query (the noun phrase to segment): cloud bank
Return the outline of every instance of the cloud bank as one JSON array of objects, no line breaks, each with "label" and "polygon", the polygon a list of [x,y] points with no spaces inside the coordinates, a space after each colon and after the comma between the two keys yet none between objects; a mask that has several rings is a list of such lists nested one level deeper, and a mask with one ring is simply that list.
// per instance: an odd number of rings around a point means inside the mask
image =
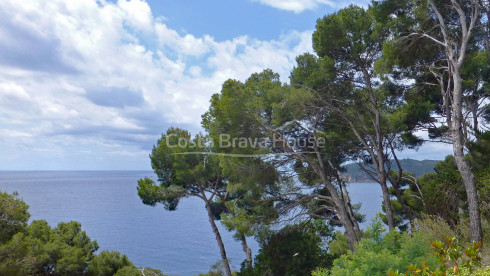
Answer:
[{"label": "cloud bank", "polygon": [[[208,109],[210,96],[219,91],[222,83],[229,78],[244,80],[252,73],[268,68],[280,73],[285,82],[297,55],[311,50],[311,32],[288,32],[274,40],[264,41],[245,36],[218,42],[210,34],[200,37],[180,33],[168,27],[163,19],[153,15],[150,6],[143,0],[97,1],[66,1],[62,0],[40,1],[3,0],[0,5],[0,145],[4,154],[0,159],[0,169],[64,169],[149,168],[147,154],[161,133],[171,125],[185,127],[195,131],[200,129],[200,115]],[[138,162],[143,165],[134,167]]]},{"label": "cloud bank", "polygon": [[[120,0],[116,1],[96,0],[30,0],[26,1],[4,0],[0,2],[0,150],[0,169],[150,169],[148,154],[162,132],[171,126],[184,127],[195,133],[200,131],[201,115],[208,109],[210,96],[220,91],[221,84],[229,78],[244,80],[253,73],[269,68],[280,74],[284,82],[295,63],[295,57],[305,52],[312,52],[311,31],[287,31],[274,40],[259,40],[246,35],[220,41],[209,35],[184,34],[169,27],[164,17],[154,15],[150,6],[144,0]],[[252,0],[277,8],[295,12],[318,8],[322,5],[337,7],[351,3],[347,1],[314,0],[298,1]],[[357,2],[364,5],[368,1]]]}]

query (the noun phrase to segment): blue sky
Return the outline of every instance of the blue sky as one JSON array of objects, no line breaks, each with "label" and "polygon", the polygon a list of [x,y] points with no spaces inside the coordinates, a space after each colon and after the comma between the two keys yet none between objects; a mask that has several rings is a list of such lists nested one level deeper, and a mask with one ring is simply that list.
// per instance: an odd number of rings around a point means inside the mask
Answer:
[{"label": "blue sky", "polygon": [[[207,110],[210,96],[219,91],[222,83],[229,78],[244,80],[251,74],[269,68],[279,73],[285,82],[297,56],[305,52],[311,52],[311,36],[317,19],[351,3],[367,5],[368,1],[290,0],[211,0],[207,1],[187,0],[124,0],[34,1],[2,0],[0,4],[0,150],[0,170],[34,169],[66,170],[151,169],[148,155],[161,133],[171,126],[183,127],[195,132],[200,131],[200,115]],[[448,151],[448,145],[431,144],[424,147],[422,153],[406,152],[403,156],[421,159],[441,159]]]}]

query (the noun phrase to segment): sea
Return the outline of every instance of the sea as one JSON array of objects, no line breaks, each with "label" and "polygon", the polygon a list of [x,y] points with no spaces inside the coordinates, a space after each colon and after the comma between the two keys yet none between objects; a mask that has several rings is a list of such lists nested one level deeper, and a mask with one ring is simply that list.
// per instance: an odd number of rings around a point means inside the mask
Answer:
[{"label": "sea", "polygon": [[[115,250],[127,255],[137,267],[151,267],[159,269],[166,274],[187,276],[208,272],[211,266],[220,260],[219,249],[207,217],[202,200],[198,198],[183,198],[176,211],[166,211],[161,204],[155,207],[144,205],[137,194],[137,180],[146,177],[156,179],[156,175],[151,171],[0,171],[0,190],[11,193],[17,191],[20,197],[29,205],[30,221],[44,219],[54,228],[59,222],[78,221],[91,239],[99,243],[99,252],[103,250]],[[359,226],[365,229],[381,208],[382,199],[380,186],[375,183],[349,183],[348,188],[353,203],[362,203],[360,212],[366,216],[366,221]],[[233,269],[238,270],[245,257],[241,244],[233,238],[233,233],[227,231],[218,221],[217,223]],[[255,255],[259,249],[258,243],[251,236],[247,242]]]}]

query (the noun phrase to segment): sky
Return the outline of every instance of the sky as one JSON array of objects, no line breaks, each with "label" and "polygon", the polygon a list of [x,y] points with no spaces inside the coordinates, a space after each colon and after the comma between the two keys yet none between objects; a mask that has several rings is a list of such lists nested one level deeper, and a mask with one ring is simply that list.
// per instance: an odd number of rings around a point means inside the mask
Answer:
[{"label": "sky", "polygon": [[[311,37],[317,19],[352,3],[367,6],[368,0],[347,1],[319,0],[117,0],[54,0],[46,1],[22,0],[1,0],[0,8],[0,170],[151,170],[149,155],[158,138],[170,127],[186,128],[193,133],[202,131],[200,126],[201,116],[208,108],[211,95],[219,92],[222,83],[228,79],[244,80],[253,73],[269,68],[280,74],[282,82],[287,82],[289,73],[295,64],[295,57],[306,52],[312,52]],[[407,151],[401,156],[419,159],[442,159],[448,152],[448,145],[432,144],[423,147],[419,152]]]}]

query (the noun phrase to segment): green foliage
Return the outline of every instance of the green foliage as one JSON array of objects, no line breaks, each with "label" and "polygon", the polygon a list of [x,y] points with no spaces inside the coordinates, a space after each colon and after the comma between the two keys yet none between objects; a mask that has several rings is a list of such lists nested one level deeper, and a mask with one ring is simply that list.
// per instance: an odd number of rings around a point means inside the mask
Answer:
[{"label": "green foliage", "polygon": [[423,233],[431,240],[443,240],[447,237],[455,236],[456,240],[455,241],[457,245],[462,246],[469,241],[469,231],[468,226],[462,223],[455,226],[451,225],[446,221],[440,217],[436,216],[430,216],[424,214],[421,218],[417,220],[416,225],[416,230]]},{"label": "green foliage", "polygon": [[116,251],[109,251],[105,250],[101,252],[100,251],[99,255],[95,255],[88,265],[87,274],[90,275],[108,276],[113,275],[117,272],[124,267],[129,266],[134,266],[131,262],[126,255],[122,255]]},{"label": "green foliage", "polygon": [[134,276],[138,275],[151,276],[166,276],[159,270],[147,267],[143,268],[138,268],[134,266],[124,266],[124,267],[118,270],[116,274],[113,275],[116,276]]},{"label": "green foliage", "polygon": [[442,242],[437,240],[430,243],[434,250],[434,253],[440,265],[436,268],[431,268],[431,266],[425,262],[420,263],[420,268],[416,265],[411,264],[407,267],[409,271],[404,274],[399,273],[398,271],[392,272],[388,272],[388,276],[395,276],[410,275],[414,276],[418,275],[429,276],[441,276],[445,275],[449,272],[459,275],[459,269],[461,267],[470,274],[474,272],[475,267],[482,267],[482,260],[479,254],[479,250],[482,244],[481,242],[473,242],[473,245],[469,247],[466,251],[461,251],[459,247],[454,242],[456,237],[452,236],[453,237],[445,237],[445,244]]},{"label": "green foliage", "polygon": [[459,219],[458,208],[462,208],[461,203],[466,201],[466,192],[460,175],[452,156],[447,156],[445,160],[438,163],[435,168],[435,173],[426,174],[420,178],[419,182],[425,203],[424,213],[431,215],[437,215],[443,218],[451,225],[456,225]]},{"label": "green foliage", "polygon": [[[221,218],[222,214],[231,212],[227,208],[227,202],[239,196],[236,191],[228,190],[229,180],[223,174],[223,169],[220,165],[220,152],[213,145],[214,141],[197,134],[193,139],[188,131],[177,128],[170,128],[163,134],[154,147],[150,156],[152,167],[158,178],[158,184],[149,178],[139,179],[137,188],[139,196],[144,204],[154,206],[160,203],[168,210],[175,210],[182,198],[190,196],[197,197],[204,201],[209,220],[217,241],[226,270],[228,276],[232,273],[226,256],[226,251],[218,229],[214,221]],[[234,227],[231,222],[228,227]]]},{"label": "green foliage", "polygon": [[[468,226],[468,219],[466,218],[455,226],[451,226],[441,218],[436,216],[424,216],[416,221],[416,228],[418,232],[424,233],[431,241],[436,240],[445,240],[445,237],[449,237],[453,236],[456,238],[454,244],[462,248],[466,248],[471,244],[470,239],[470,232]],[[485,245],[482,247],[481,252],[482,258],[484,263],[490,263],[490,247],[486,246],[490,243],[490,223],[488,217],[482,217],[483,243]]]},{"label": "green foliage", "polygon": [[[434,168],[434,172],[424,174],[418,179],[414,176],[410,174],[404,173],[399,184],[401,188],[402,197],[413,214],[415,218],[422,219],[427,215],[438,217],[454,228],[465,219],[467,207],[466,200],[466,192],[460,174],[452,156],[447,156],[444,160],[435,164]],[[400,222],[404,217],[405,213],[398,202],[392,201],[395,213]],[[396,193],[391,188],[391,195]],[[481,185],[483,190],[485,185]]]},{"label": "green foliage", "polygon": [[326,268],[319,268],[317,269],[313,271],[312,271],[311,275],[314,276],[329,276],[330,274],[330,270]]},{"label": "green foliage", "polygon": [[[210,271],[207,273],[200,273],[199,276],[221,276],[225,275],[225,270],[224,265],[222,259],[211,266]],[[237,272],[232,272],[232,275],[235,276],[237,275]]]},{"label": "green foliage", "polygon": [[350,251],[334,261],[334,265],[328,275],[325,270],[317,270],[314,275],[317,276],[323,276],[330,275],[334,276],[343,275],[347,276],[350,275],[386,275],[387,271],[394,270],[404,270],[409,265],[414,262],[420,262],[424,261],[433,264],[435,260],[430,253],[429,240],[421,233],[415,233],[411,236],[407,233],[402,234],[392,231],[387,233],[383,223],[378,216],[368,228],[365,236],[357,246],[355,252]]},{"label": "green foliage", "polygon": [[28,212],[28,207],[26,203],[20,199],[17,198],[18,193],[14,193],[11,195],[5,192],[0,192],[0,243],[8,241],[13,235],[21,230],[25,227],[30,216]]},{"label": "green foliage", "polygon": [[[425,174],[417,180],[413,175],[404,174],[400,185],[403,189],[402,196],[409,207],[416,217],[423,222],[427,216],[433,217],[437,217],[436,220],[443,220],[453,229],[462,232],[462,228],[466,228],[467,211],[466,192],[460,174],[452,156],[447,156],[444,160],[437,163],[434,168],[434,172]],[[487,162],[485,134],[481,136],[480,142],[476,142],[470,147],[471,151],[467,158],[473,166],[476,178],[481,212],[483,217],[490,217],[490,187],[488,184],[490,180],[490,169]],[[394,210],[397,215],[402,217],[403,213],[397,202],[393,202]],[[433,239],[443,239],[442,235]],[[435,225],[440,224],[438,221]],[[447,232],[446,235],[451,236]],[[459,237],[460,234],[455,234]]]},{"label": "green foliage", "polygon": [[[486,50],[481,41],[487,36],[484,30],[488,22],[488,12],[486,16],[482,13],[489,1],[446,1],[442,0],[420,1],[379,0],[374,2],[377,18],[390,25],[391,39],[384,45],[383,60],[377,65],[382,72],[395,72],[399,80],[410,81],[413,85],[403,99],[417,107],[426,103],[432,104],[430,117],[436,118],[435,114],[443,116],[447,120],[439,120],[439,124],[434,124],[429,120],[422,120],[424,127],[429,129],[429,138],[453,142],[455,155],[458,159],[459,168],[465,177],[463,193],[468,193],[468,204],[465,196],[459,192],[461,180],[459,174],[445,179],[444,173],[428,176],[422,180],[432,188],[428,195],[429,199],[426,207],[428,214],[438,214],[453,225],[457,224],[461,215],[465,216],[470,208],[472,235],[474,239],[481,239],[480,234],[478,214],[476,198],[475,183],[471,179],[473,175],[467,160],[462,159],[463,147],[469,145],[468,141],[478,136],[483,129],[488,129],[488,126],[481,126],[485,119],[489,93],[488,81],[490,74],[487,57],[490,43],[486,39]],[[473,27],[467,28],[470,17]],[[450,174],[451,166],[445,172]],[[448,129],[452,125],[454,129]]]},{"label": "green foliage", "polygon": [[197,154],[194,152],[209,152],[209,148],[207,148],[205,139],[201,136],[191,137],[190,133],[181,129],[170,128],[158,141],[154,147],[150,156],[152,167],[157,175],[159,184],[156,184],[151,178],[140,179],[138,182],[138,193],[144,204],[154,206],[158,203],[163,204],[166,210],[175,210],[180,201],[183,197],[192,195],[202,197],[202,192],[208,192],[215,193],[226,188],[226,186],[221,175],[221,170],[219,166],[219,161],[216,156],[203,154]]},{"label": "green foliage", "polygon": [[490,131],[486,131],[477,135],[477,139],[475,142],[471,143],[469,147],[470,151],[469,158],[471,163],[475,170],[475,176],[478,182],[477,187],[479,192],[480,210],[481,208],[482,217],[490,218],[490,165]]},{"label": "green foliage", "polygon": [[48,225],[46,221],[38,220],[32,222],[31,225],[27,226],[24,233],[20,232],[14,235],[11,240],[0,246],[0,271],[8,272],[7,274],[17,275],[49,274],[55,273],[57,275],[80,275],[84,273],[98,246],[95,241],[91,241],[84,231],[81,230],[81,226],[79,222],[60,223],[57,227],[53,229]]},{"label": "green foliage", "polygon": [[339,256],[343,255],[347,253],[349,249],[348,240],[347,236],[340,231],[336,231],[334,235],[332,240],[330,241],[328,245],[329,253],[335,256]]},{"label": "green foliage", "polygon": [[[336,13],[327,16],[317,21],[316,30],[313,35],[313,47],[316,53],[321,57],[328,56],[337,60],[351,60],[353,63],[362,59],[366,49],[371,50],[381,46],[387,33],[382,24],[376,24],[371,12],[357,6],[352,5],[340,10]],[[351,64],[338,64],[345,68],[353,65]]]},{"label": "green foliage", "polygon": [[490,275],[490,267],[486,267],[488,268],[481,268],[472,270],[464,268],[459,270],[459,271],[457,274],[450,271],[447,275],[450,276],[456,276],[454,275],[463,276],[486,276]]},{"label": "green foliage", "polygon": [[[314,93],[308,89],[296,88],[281,84],[278,75],[270,70],[265,70],[252,75],[244,83],[234,80],[229,80],[224,83],[220,94],[213,95],[209,111],[203,117],[203,125],[209,132],[210,137],[219,140],[220,135],[228,135],[232,138],[246,137],[250,139],[265,138],[268,142],[262,147],[254,147],[217,149],[221,152],[240,154],[275,154],[262,159],[258,157],[246,158],[220,158],[220,165],[223,169],[223,173],[230,181],[227,186],[231,191],[242,190],[239,200],[230,202],[226,204],[230,212],[224,215],[224,223],[230,229],[235,228],[251,234],[255,223],[266,223],[276,218],[278,213],[287,213],[283,210],[275,212],[271,207],[284,208],[295,205],[286,203],[290,201],[299,202],[314,212],[320,208],[305,199],[311,196],[297,189],[302,185],[319,189],[310,189],[312,195],[319,193],[326,197],[329,193],[324,189],[325,181],[321,180],[320,174],[336,175],[336,169],[344,160],[347,150],[343,150],[346,146],[344,132],[338,128],[326,124],[333,121],[326,118],[326,114],[318,115],[318,109],[311,106],[317,104]],[[319,138],[330,140],[319,151],[321,158],[326,160],[320,161],[315,153],[315,147],[309,142],[299,147],[296,143],[289,149],[290,141],[318,141]],[[298,58],[299,66],[305,66],[318,61],[313,57],[306,54],[304,58]],[[314,163],[321,162],[328,164],[327,157],[332,165],[321,172],[314,169]],[[298,67],[298,77],[310,74],[309,68]],[[293,183],[289,175],[294,172],[298,174],[299,183]],[[333,212],[326,211],[315,215],[327,217],[336,216]],[[322,200],[317,203],[333,205],[331,201],[327,203]],[[280,196],[281,192],[285,194],[294,194],[295,196]],[[309,153],[299,155],[294,152]],[[301,202],[297,198],[304,198]],[[278,183],[283,184],[278,188]]]},{"label": "green foliage", "polygon": [[[435,105],[427,100],[410,101],[405,97],[411,88],[402,82],[397,74],[391,70],[383,70],[375,64],[382,59],[383,45],[391,36],[389,20],[378,20],[385,11],[374,5],[366,9],[352,5],[317,21],[316,29],[313,35],[313,47],[319,58],[317,62],[326,58],[333,60],[332,70],[334,70],[333,79],[325,78],[322,88],[312,88],[322,99],[322,106],[337,115],[341,124],[348,126],[349,130],[343,139],[349,139],[358,146],[350,151],[350,160],[361,161],[365,170],[370,172],[361,180],[377,181],[384,187],[390,172],[389,159],[396,157],[396,152],[406,148],[418,148],[424,141],[415,135],[415,131],[419,126],[435,122],[430,113]],[[384,188],[384,203],[388,216],[387,221],[392,228],[396,226],[396,218],[392,216],[393,207]],[[308,63],[315,61],[310,58]],[[396,195],[401,196],[397,189]],[[299,72],[309,72],[303,69]]]},{"label": "green foliage", "polygon": [[[317,230],[324,231],[315,226],[307,223],[299,225],[291,225],[284,228],[277,232],[269,232],[262,237],[261,248],[255,259],[254,269],[243,267],[241,271],[238,275],[276,275],[280,276],[293,275],[306,275],[312,272],[316,268],[322,266],[330,266],[333,258],[332,255],[327,254],[321,247],[322,243],[322,238],[317,234]],[[326,230],[330,233],[331,230]]]}]

